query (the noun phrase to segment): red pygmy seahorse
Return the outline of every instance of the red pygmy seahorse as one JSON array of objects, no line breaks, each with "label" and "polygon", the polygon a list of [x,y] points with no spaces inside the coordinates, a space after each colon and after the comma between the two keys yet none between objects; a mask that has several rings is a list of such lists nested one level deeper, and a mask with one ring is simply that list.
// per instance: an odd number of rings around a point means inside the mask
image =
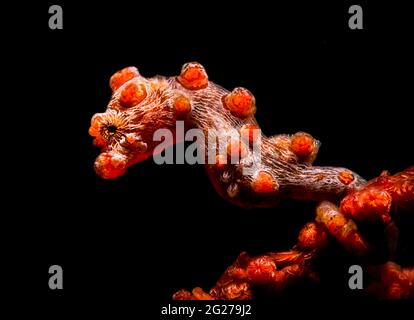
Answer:
[{"label": "red pygmy seahorse", "polygon": [[[291,135],[284,134],[268,137],[261,133],[254,116],[256,109],[255,98],[249,90],[239,87],[230,92],[210,81],[204,68],[198,63],[193,62],[183,65],[180,76],[172,77],[157,76],[148,79],[141,76],[136,67],[127,67],[114,74],[110,80],[112,96],[106,111],[93,116],[89,133],[95,138],[94,144],[102,150],[95,163],[95,169],[98,175],[106,179],[113,179],[124,174],[129,167],[150,157],[161,142],[154,140],[154,133],[159,129],[169,129],[174,132],[177,120],[182,120],[186,129],[191,128],[199,128],[208,136],[209,132],[217,132],[221,145],[212,147],[203,141],[203,147],[208,148],[205,157],[213,151],[215,155],[214,162],[206,165],[208,173],[216,189],[223,197],[243,207],[274,205],[281,198],[297,198],[319,200],[336,198],[344,195],[346,191],[361,187],[366,182],[358,174],[344,168],[312,166],[319,148],[320,143],[309,134],[302,132]],[[259,150],[260,160],[253,150],[254,142],[260,138]],[[235,163],[231,161],[234,157],[239,160]]]}]

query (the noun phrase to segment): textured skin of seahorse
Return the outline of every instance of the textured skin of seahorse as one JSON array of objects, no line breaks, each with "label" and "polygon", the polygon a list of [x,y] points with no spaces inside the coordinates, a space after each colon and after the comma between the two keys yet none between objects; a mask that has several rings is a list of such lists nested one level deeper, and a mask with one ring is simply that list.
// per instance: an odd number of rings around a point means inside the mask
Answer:
[{"label": "textured skin of seahorse", "polygon": [[[253,130],[259,128],[254,116],[256,108],[255,98],[247,89],[237,88],[230,92],[210,81],[203,67],[197,63],[189,63],[184,65],[179,76],[169,78],[158,76],[148,79],[141,76],[136,68],[128,67],[114,74],[109,82],[113,92],[106,112],[93,115],[89,132],[95,139],[94,144],[101,148],[101,153],[95,161],[95,169],[98,175],[107,179],[117,178],[125,173],[127,168],[152,156],[160,142],[153,139],[154,132],[158,129],[169,129],[174,132],[177,120],[183,120],[186,128],[200,128],[205,134],[206,138],[212,130],[218,133],[220,141],[225,141],[225,148],[215,147],[216,163],[206,165],[209,176],[217,191],[228,200],[242,207],[272,206],[282,198],[310,199],[315,200],[338,199],[351,190],[361,187],[365,182],[358,174],[344,168],[312,166],[319,147],[319,142],[307,133],[300,132],[293,135],[280,135],[268,137],[261,133],[257,135],[252,134]],[[260,162],[252,149],[252,145],[260,138]],[[241,161],[229,163],[230,158],[237,155]],[[203,148],[211,148],[205,139]],[[206,157],[212,150],[205,150]],[[247,173],[242,169],[250,169]]]}]

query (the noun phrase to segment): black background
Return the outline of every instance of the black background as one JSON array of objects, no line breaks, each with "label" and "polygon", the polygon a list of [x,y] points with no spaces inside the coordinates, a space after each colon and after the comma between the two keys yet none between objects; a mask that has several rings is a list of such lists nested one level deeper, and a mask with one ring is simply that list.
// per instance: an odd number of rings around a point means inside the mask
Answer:
[{"label": "black background", "polygon": [[[330,1],[313,3],[285,2],[272,5],[258,2],[234,3],[195,2],[175,4],[118,1],[107,4],[90,4],[61,1],[64,13],[64,30],[48,30],[48,6],[56,3],[23,5],[18,9],[23,18],[22,32],[15,36],[8,32],[13,48],[22,47],[15,56],[19,61],[14,76],[21,79],[13,99],[19,109],[24,146],[18,145],[22,155],[15,160],[19,166],[11,189],[22,196],[10,214],[11,223],[16,229],[9,241],[16,244],[10,264],[12,268],[24,266],[24,282],[18,293],[41,299],[41,306],[55,306],[62,312],[75,312],[82,306],[97,314],[109,312],[149,312],[150,319],[158,317],[160,305],[165,304],[177,289],[200,286],[208,290],[242,250],[254,254],[287,249],[292,246],[302,225],[314,219],[314,203],[285,201],[277,208],[246,211],[225,202],[213,190],[202,166],[178,165],[158,166],[150,160],[130,168],[126,175],[114,181],[103,181],[93,171],[94,158],[98,155],[88,131],[91,115],[105,110],[110,97],[109,78],[116,71],[128,65],[137,66],[143,76],[176,75],[184,62],[197,61],[204,65],[211,80],[228,89],[238,86],[249,88],[257,97],[257,119],[266,135],[307,131],[321,141],[322,145],[316,164],[348,167],[368,179],[377,176],[384,168],[396,173],[412,164],[412,35],[403,18],[404,9],[399,5],[380,5],[371,1],[360,2],[364,10],[364,30],[348,29],[349,3]],[[298,288],[285,294],[293,304],[301,304],[310,297],[326,301],[338,301],[360,296],[347,288],[347,267],[355,261],[334,244],[321,267],[325,274],[320,287]],[[59,292],[48,289],[48,267],[54,264],[62,265],[64,272],[64,290]],[[399,255],[400,262],[413,263],[408,234],[413,219],[401,222],[403,237]]]}]

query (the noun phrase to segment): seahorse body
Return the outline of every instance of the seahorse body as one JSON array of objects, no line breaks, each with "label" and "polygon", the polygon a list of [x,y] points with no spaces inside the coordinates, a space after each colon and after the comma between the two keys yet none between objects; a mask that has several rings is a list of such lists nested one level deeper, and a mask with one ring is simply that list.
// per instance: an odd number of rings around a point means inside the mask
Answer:
[{"label": "seahorse body", "polygon": [[[94,144],[102,149],[95,162],[95,169],[98,175],[106,179],[116,178],[124,174],[129,167],[148,158],[159,150],[160,141],[154,141],[154,134],[159,129],[168,129],[175,133],[177,121],[182,120],[186,129],[199,128],[204,134],[205,140],[199,141],[204,149],[207,172],[217,191],[228,200],[243,207],[268,206],[274,205],[280,198],[294,198],[322,200],[342,197],[348,190],[357,189],[365,184],[365,180],[355,173],[344,168],[311,166],[317,155],[320,143],[309,134],[302,132],[291,135],[279,135],[267,137],[262,133],[255,119],[256,104],[254,96],[247,89],[237,88],[230,92],[208,80],[205,69],[199,64],[194,62],[183,65],[180,76],[170,78],[159,76],[147,79],[141,76],[135,67],[128,67],[114,74],[110,81],[112,97],[105,112],[93,115],[89,132],[95,138]],[[211,132],[220,143],[211,144]],[[181,139],[176,138],[171,144]],[[214,154],[214,162],[210,160]]]}]

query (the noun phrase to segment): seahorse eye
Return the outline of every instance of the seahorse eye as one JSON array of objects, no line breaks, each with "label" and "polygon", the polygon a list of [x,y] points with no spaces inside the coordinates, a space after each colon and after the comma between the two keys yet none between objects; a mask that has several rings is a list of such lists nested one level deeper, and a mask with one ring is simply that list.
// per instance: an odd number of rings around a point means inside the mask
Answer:
[{"label": "seahorse eye", "polygon": [[100,135],[107,141],[110,142],[116,140],[120,132],[119,133],[119,129],[117,125],[110,123],[111,124],[106,124],[101,127]]},{"label": "seahorse eye", "polygon": [[114,125],[108,125],[106,128],[106,129],[108,132],[108,133],[112,134],[116,133],[117,129],[118,128]]}]

